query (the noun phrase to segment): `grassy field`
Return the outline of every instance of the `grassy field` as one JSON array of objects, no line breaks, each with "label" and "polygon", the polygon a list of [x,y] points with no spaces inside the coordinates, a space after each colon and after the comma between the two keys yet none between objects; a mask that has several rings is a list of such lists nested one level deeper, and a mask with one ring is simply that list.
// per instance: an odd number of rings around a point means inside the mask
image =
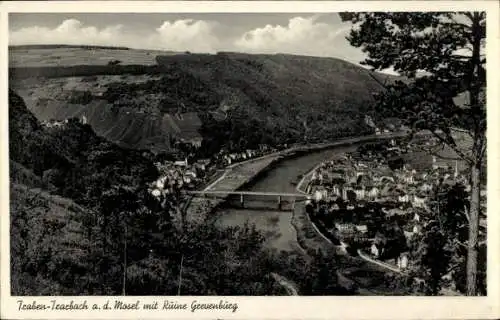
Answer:
[{"label": "grassy field", "polygon": [[9,67],[36,67],[59,66],[70,66],[86,64],[87,65],[107,65],[110,60],[120,60],[122,64],[156,65],[155,57],[160,54],[164,55],[170,53],[167,51],[143,50],[135,49],[131,50],[119,49],[88,48],[84,47],[72,47],[50,48],[47,49],[41,48],[20,47],[22,48],[11,47],[9,50]]}]

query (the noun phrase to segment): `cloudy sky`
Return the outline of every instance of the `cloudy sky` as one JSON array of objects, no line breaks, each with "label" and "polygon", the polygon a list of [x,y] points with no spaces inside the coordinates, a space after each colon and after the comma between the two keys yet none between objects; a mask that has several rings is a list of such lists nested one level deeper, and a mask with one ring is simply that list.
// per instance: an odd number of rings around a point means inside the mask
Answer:
[{"label": "cloudy sky", "polygon": [[298,13],[181,13],[73,13],[16,13],[9,15],[9,43],[13,45],[28,44],[85,44],[123,46],[134,48],[200,52],[234,51],[254,53],[285,53],[335,57],[358,63],[363,59],[363,53],[358,49],[351,47],[345,39],[351,24],[341,22],[336,13],[326,14]]}]

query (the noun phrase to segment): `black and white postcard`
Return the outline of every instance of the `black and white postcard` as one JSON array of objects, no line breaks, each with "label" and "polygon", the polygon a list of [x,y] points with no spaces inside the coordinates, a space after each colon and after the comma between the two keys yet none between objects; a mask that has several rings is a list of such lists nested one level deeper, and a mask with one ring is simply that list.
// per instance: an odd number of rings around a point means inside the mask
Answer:
[{"label": "black and white postcard", "polygon": [[1,124],[2,318],[192,319],[261,318],[376,319],[486,319],[499,317],[498,175],[499,171],[499,6],[494,1],[442,1],[238,2],[149,2],[81,1],[73,2],[2,2],[2,107]]}]

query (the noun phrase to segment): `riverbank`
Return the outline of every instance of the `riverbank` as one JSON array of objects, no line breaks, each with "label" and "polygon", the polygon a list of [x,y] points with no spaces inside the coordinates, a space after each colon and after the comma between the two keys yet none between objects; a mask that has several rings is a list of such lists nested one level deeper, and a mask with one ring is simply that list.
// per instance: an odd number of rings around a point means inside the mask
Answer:
[{"label": "riverbank", "polygon": [[[297,234],[297,241],[302,249],[310,254],[317,252],[320,250],[333,250],[335,254],[339,253],[340,248],[332,243],[333,242],[321,233],[310,219],[306,212],[304,203],[296,204],[296,205],[293,211],[292,224],[296,230]],[[296,186],[296,192],[306,194],[307,184],[312,174],[322,163],[318,163],[314,167],[304,174]]]}]

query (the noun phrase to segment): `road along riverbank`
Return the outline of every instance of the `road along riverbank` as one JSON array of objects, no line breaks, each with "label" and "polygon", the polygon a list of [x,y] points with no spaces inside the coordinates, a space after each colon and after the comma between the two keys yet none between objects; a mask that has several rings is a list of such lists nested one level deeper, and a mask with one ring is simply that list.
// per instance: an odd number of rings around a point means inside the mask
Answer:
[{"label": "road along riverbank", "polygon": [[[292,223],[297,233],[297,241],[302,249],[311,253],[320,250],[324,250],[328,248],[334,249],[336,253],[341,253],[341,247],[334,245],[333,242],[319,231],[306,212],[305,208],[305,204],[297,204],[293,212]],[[299,193],[307,194],[306,190],[312,174],[321,164],[321,163],[315,165],[312,169],[305,173],[297,184],[296,191]]]}]

